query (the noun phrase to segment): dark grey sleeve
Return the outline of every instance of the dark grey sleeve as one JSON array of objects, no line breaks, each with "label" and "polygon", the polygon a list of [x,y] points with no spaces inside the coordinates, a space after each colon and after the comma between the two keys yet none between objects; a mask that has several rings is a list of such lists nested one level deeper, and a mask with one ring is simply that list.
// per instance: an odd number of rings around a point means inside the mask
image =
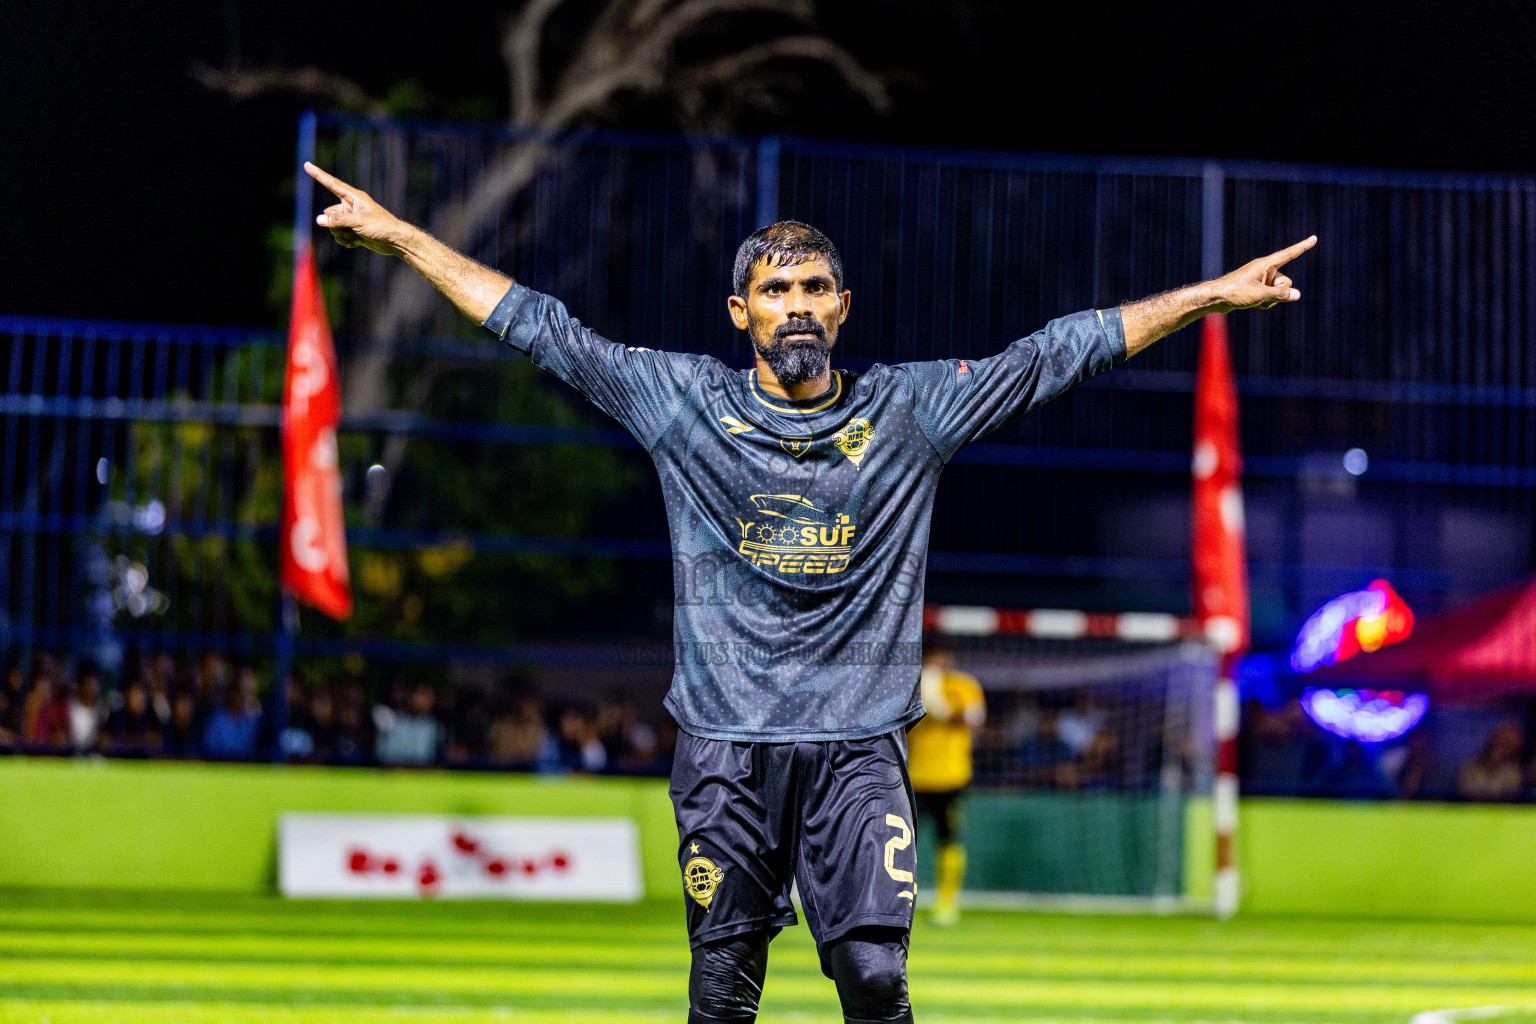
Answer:
[{"label": "dark grey sleeve", "polygon": [[1051,321],[1043,330],[1014,342],[998,355],[978,360],[951,359],[942,361],[904,364],[896,367],[911,379],[916,420],[945,463],[962,448],[1016,416],[1031,411],[1080,383],[1126,360],[1126,349],[1120,312],[1115,309],[1085,311]]},{"label": "dark grey sleeve", "polygon": [[703,357],[694,355],[659,352],[639,347],[627,347],[601,337],[570,316],[565,306],[554,298],[514,283],[483,325],[513,347],[529,355],[533,363],[559,377],[624,426],[649,451],[678,414]]}]

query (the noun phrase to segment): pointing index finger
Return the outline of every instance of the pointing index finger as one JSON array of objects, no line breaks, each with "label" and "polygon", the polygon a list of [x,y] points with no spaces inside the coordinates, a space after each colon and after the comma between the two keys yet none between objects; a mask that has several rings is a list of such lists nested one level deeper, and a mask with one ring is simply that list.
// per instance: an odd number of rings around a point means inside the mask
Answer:
[{"label": "pointing index finger", "polygon": [[1317,243],[1317,236],[1313,235],[1300,242],[1281,250],[1269,257],[1272,266],[1278,267],[1302,254],[1312,248]]},{"label": "pointing index finger", "polygon": [[305,170],[310,176],[336,195],[341,198],[346,198],[354,194],[354,190],[347,184],[307,160],[303,165]]}]

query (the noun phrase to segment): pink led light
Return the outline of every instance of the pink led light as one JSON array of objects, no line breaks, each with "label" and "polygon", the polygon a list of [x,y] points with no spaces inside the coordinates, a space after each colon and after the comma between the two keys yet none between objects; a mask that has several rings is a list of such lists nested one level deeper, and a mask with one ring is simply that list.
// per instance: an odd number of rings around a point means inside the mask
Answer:
[{"label": "pink led light", "polygon": [[1347,593],[1326,603],[1306,621],[1298,635],[1290,660],[1293,671],[1304,673],[1404,639],[1412,633],[1413,613],[1386,580],[1375,580],[1364,590]]},{"label": "pink led light", "polygon": [[1302,693],[1301,705],[1309,717],[1323,729],[1345,738],[1366,742],[1384,742],[1404,735],[1421,721],[1429,706],[1429,697],[1422,693],[1403,694],[1397,691],[1341,690],[1310,688]]}]

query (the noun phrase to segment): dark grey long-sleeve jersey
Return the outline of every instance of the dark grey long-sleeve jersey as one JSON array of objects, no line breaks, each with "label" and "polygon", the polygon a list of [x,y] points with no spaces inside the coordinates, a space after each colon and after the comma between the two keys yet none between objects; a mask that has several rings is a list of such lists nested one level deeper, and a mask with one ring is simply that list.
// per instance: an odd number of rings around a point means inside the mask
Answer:
[{"label": "dark grey long-sleeve jersey", "polygon": [[625,427],[651,456],[661,477],[671,534],[675,584],[674,677],[665,705],[686,732],[710,739],[779,742],[865,738],[889,732],[923,716],[918,690],[924,579],[934,490],[944,467],[960,448],[1126,358],[1119,310],[1091,310],[1061,318],[991,357],[873,366],[864,375],[835,370],[830,391],[800,402],[766,393],[753,370],[734,370],[713,357],[629,347],[608,341],[580,324],[559,301],[514,283],[484,325],[576,389]]}]

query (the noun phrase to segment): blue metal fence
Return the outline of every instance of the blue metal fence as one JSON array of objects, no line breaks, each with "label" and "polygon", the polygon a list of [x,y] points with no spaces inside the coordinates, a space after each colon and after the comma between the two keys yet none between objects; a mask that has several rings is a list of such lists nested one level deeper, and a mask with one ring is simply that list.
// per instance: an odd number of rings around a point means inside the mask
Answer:
[{"label": "blue metal fence", "polygon": [[[1054,316],[1155,293],[1316,232],[1322,244],[1296,264],[1302,304],[1232,318],[1233,350],[1240,381],[1257,635],[1276,646],[1324,599],[1384,574],[1424,613],[1522,576],[1531,566],[1536,464],[1536,179],[895,149],[785,139],[749,140],[585,133],[542,139],[500,128],[321,116],[317,127],[320,161],[414,221],[436,225],[478,258],[558,296],[597,330],[628,343],[706,351],[745,366],[749,349],[723,315],[738,240],[772,215],[818,223],[843,249],[855,308],[840,344],[842,365],[988,354]],[[402,601],[389,582],[403,572],[433,586],[415,619],[375,616],[345,629],[307,620],[298,653],[438,660],[580,659],[586,655],[537,643],[556,637],[667,634],[671,579],[660,497],[642,453],[612,425],[435,300],[416,302],[398,264],[319,240],[349,391],[342,447],[360,609]],[[277,629],[274,572],[276,429],[283,337],[272,332],[0,317],[0,626],[11,643],[121,650],[126,641],[271,653]],[[1177,336],[1034,416],[1005,427],[955,460],[936,506],[928,595],[939,602],[1182,610],[1185,606],[1193,337]],[[488,179],[514,180],[528,177],[465,225],[444,212],[485,200]],[[484,595],[490,611],[437,616],[434,605],[451,588]],[[387,497],[372,503],[367,466],[388,461]],[[1357,446],[1370,455],[1364,475],[1347,474],[1340,457]],[[433,577],[432,551],[453,551],[455,568]],[[571,482],[596,472],[601,488]]]}]

